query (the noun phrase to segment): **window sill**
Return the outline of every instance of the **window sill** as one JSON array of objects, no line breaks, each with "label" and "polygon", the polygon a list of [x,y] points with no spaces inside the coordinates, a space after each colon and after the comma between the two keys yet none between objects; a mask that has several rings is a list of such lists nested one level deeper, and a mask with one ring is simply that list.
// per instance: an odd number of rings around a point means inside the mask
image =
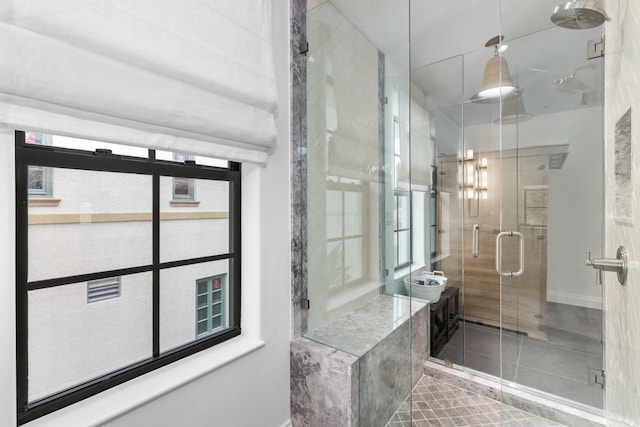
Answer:
[{"label": "window sill", "polygon": [[57,207],[60,203],[61,199],[51,198],[29,198],[28,201],[28,206],[31,207]]},{"label": "window sill", "polygon": [[403,268],[395,271],[394,274],[394,280],[402,279],[403,278],[407,275],[415,272],[425,268],[427,266],[423,264],[420,265],[418,265],[408,266]]},{"label": "window sill", "polygon": [[169,202],[171,207],[198,207],[200,203],[199,201],[181,200],[172,200]]},{"label": "window sill", "polygon": [[25,424],[30,427],[66,427],[70,425],[102,425],[153,400],[212,372],[259,349],[265,345],[264,341],[257,339],[240,336],[180,360],[86,399],[82,401],[49,414]]}]

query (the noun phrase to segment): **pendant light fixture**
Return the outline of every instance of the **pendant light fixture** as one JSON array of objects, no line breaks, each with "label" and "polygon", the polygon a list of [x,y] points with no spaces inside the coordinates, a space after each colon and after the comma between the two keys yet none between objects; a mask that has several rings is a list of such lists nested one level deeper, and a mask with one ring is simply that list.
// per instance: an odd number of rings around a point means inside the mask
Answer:
[{"label": "pendant light fixture", "polygon": [[524,96],[518,96],[505,100],[502,105],[501,117],[495,120],[494,123],[503,125],[519,123],[531,119],[535,115],[527,113],[524,102]]},{"label": "pendant light fixture", "polygon": [[471,97],[471,102],[482,103],[491,103],[499,101],[501,97],[504,101],[518,96],[522,93],[522,89],[516,86],[513,82],[510,75],[506,59],[500,55],[499,45],[504,37],[501,35],[491,38],[485,45],[487,47],[494,46],[494,56],[487,62],[480,91]]}]

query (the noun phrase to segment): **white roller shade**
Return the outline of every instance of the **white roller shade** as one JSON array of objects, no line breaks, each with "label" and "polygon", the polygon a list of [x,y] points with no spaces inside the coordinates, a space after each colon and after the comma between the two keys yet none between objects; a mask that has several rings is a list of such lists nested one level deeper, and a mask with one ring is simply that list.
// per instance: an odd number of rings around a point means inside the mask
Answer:
[{"label": "white roller shade", "polygon": [[7,127],[65,135],[263,164],[276,135],[273,113],[277,103],[271,36],[271,9],[269,0],[3,0],[0,4],[0,124]]}]

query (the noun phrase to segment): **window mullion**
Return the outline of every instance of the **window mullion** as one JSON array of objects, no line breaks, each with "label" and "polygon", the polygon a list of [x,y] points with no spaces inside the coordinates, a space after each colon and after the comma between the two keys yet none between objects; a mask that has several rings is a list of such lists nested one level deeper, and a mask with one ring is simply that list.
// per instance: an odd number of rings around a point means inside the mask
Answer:
[{"label": "window mullion", "polygon": [[[28,167],[24,161],[22,151],[17,149],[15,154],[16,192],[16,324],[17,334],[16,349],[19,356],[16,360],[17,384],[17,400],[18,412],[26,410],[28,403],[28,362],[29,358],[28,351],[28,289],[27,285],[28,265],[28,205],[27,201],[28,175]],[[25,132],[16,132],[16,145],[25,143]]]},{"label": "window mullion", "polygon": [[[160,261],[160,176],[157,172],[152,175],[152,214],[153,240],[152,244],[153,248],[153,271],[152,275],[153,285],[152,293],[153,305],[152,313],[153,317],[153,357],[156,358],[160,356],[160,273],[159,269]],[[150,158],[155,159],[155,151],[150,150]]]}]

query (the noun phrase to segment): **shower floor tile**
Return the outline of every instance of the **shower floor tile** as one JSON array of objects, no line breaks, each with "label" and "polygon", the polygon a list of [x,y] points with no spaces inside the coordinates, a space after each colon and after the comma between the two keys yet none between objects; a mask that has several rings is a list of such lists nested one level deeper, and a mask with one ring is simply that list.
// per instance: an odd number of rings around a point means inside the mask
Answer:
[{"label": "shower floor tile", "polygon": [[602,320],[602,311],[556,303],[548,303],[548,341],[537,340],[526,335],[503,330],[503,336],[500,340],[500,328],[469,322],[461,322],[461,326],[454,336],[435,357],[444,360],[536,389],[567,399],[599,409],[603,408],[603,394],[600,387],[589,383],[589,369],[603,369],[602,329],[598,322]]},{"label": "shower floor tile", "polygon": [[535,427],[562,426],[562,424],[528,413],[513,407],[424,375],[415,386],[412,393],[388,422],[386,427],[413,427],[432,426],[445,427],[468,426],[530,426]]}]

